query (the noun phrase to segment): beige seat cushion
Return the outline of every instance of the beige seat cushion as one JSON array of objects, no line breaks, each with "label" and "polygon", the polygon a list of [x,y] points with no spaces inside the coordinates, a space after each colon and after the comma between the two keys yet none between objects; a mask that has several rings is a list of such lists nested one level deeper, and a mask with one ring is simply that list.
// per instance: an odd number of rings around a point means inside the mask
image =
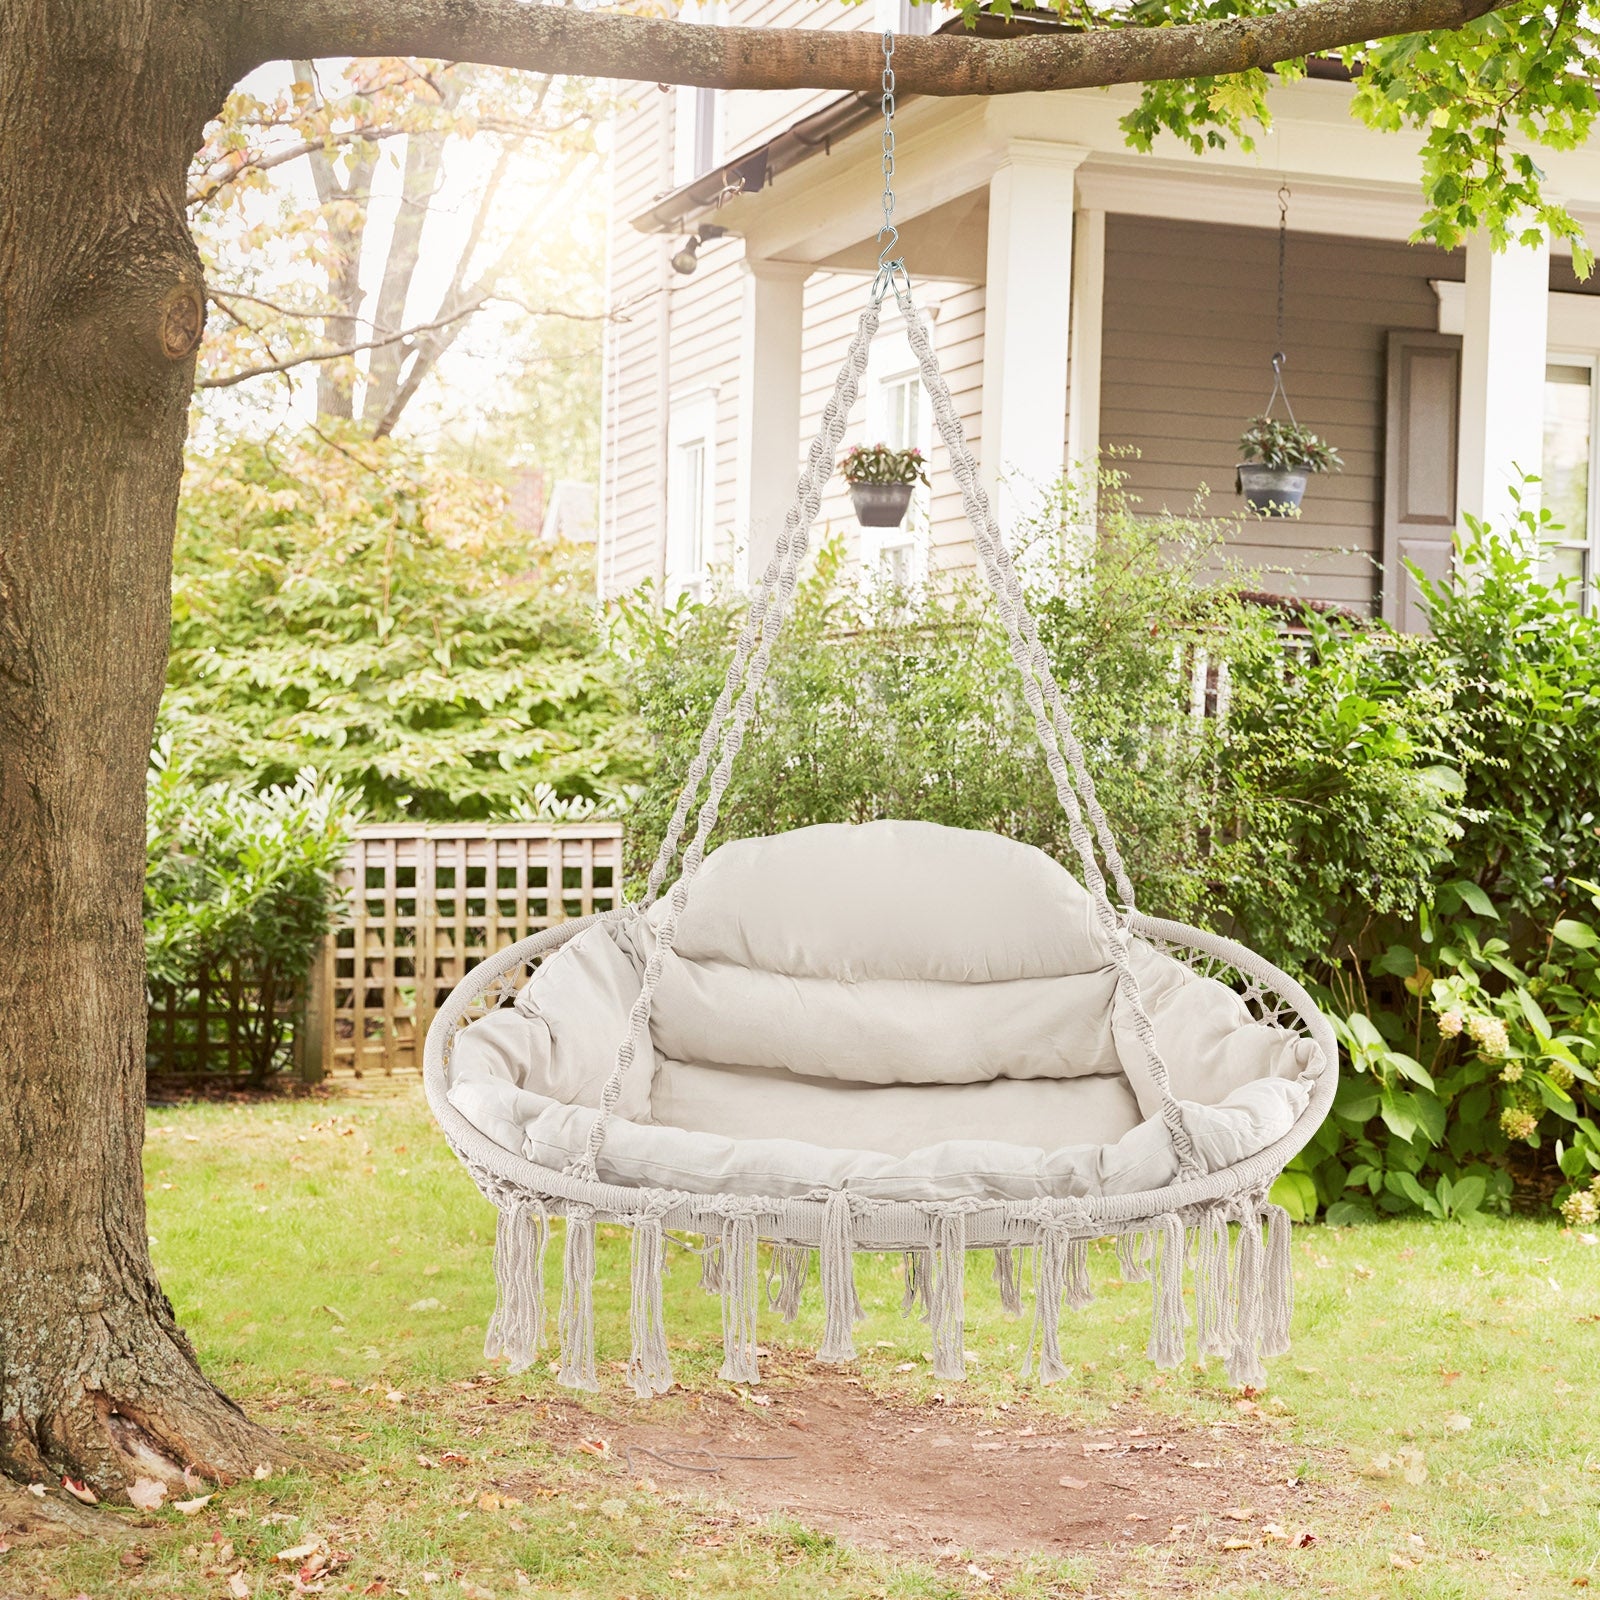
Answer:
[{"label": "beige seat cushion", "polygon": [[[639,1050],[604,1148],[600,1174],[611,1182],[780,1197],[842,1186],[887,1199],[1119,1194],[1166,1184],[1177,1173],[1147,1057],[1086,896],[1067,872],[1037,851],[991,835],[899,822],[819,828],[723,846],[696,880],[655,1001],[650,1047]],[[533,976],[515,1003],[470,1026],[455,1042],[449,1098],[483,1132],[545,1165],[564,1166],[583,1146],[655,943],[660,907],[647,918],[600,923],[582,932]],[[1188,1131],[1208,1171],[1234,1164],[1286,1133],[1309,1097],[1315,1047],[1291,1031],[1255,1022],[1239,996],[1135,939],[1133,965]]]},{"label": "beige seat cushion", "polygon": [[657,1124],[705,1132],[733,1139],[767,1138],[779,1131],[787,1138],[830,1148],[870,1149],[901,1156],[956,1136],[992,1143],[1025,1142],[1045,1148],[1116,1143],[1143,1119],[1136,1100],[1121,1074],[1075,1078],[1071,1082],[999,1079],[978,1083],[883,1086],[845,1083],[745,1067],[715,1067],[666,1059],[657,1065],[650,1117]]}]

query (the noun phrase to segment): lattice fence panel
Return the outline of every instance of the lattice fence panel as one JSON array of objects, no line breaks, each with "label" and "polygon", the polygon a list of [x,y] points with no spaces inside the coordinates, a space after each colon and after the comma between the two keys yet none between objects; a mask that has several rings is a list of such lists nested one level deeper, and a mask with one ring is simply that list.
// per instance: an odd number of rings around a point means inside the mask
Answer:
[{"label": "lattice fence panel", "polygon": [[552,924],[613,907],[621,887],[621,829],[615,822],[555,825],[441,826],[376,825],[360,829],[350,848],[341,881],[348,895],[347,920],[332,934],[310,996],[314,1020],[308,1067],[320,1060],[323,1074],[387,1075],[419,1070],[419,1045],[434,1012],[457,982],[485,956]]},{"label": "lattice fence panel", "polygon": [[264,1082],[276,1072],[292,1066],[301,1039],[302,997],[298,985],[272,998],[273,1019],[264,1015],[262,993],[237,973],[225,968],[206,970],[191,984],[152,983],[149,994],[146,1066],[150,1082],[158,1087],[167,1079],[188,1080],[207,1077],[243,1081],[255,1078]]}]

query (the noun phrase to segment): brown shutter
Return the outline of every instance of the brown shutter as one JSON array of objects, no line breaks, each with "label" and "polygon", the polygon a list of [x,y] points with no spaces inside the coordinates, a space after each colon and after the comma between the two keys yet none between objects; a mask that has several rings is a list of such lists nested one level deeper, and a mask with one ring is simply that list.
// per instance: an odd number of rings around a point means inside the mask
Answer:
[{"label": "brown shutter", "polygon": [[1383,617],[1401,631],[1424,632],[1427,626],[1415,580],[1407,569],[1407,562],[1417,567],[1434,583],[1442,582],[1449,574],[1456,517],[1457,452],[1461,341],[1457,336],[1410,330],[1388,332],[1383,535]]}]

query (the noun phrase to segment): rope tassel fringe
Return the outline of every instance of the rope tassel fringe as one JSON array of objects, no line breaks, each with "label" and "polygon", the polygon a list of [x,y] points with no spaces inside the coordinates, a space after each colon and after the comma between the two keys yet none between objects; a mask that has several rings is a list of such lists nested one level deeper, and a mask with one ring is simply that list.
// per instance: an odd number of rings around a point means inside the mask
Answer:
[{"label": "rope tassel fringe", "polygon": [[664,1234],[659,1217],[642,1217],[633,1226],[631,1244],[631,1297],[630,1324],[632,1343],[627,1372],[630,1385],[641,1399],[668,1392],[674,1382],[664,1326],[663,1283]]},{"label": "rope tassel fringe", "polygon": [[561,1357],[557,1380],[564,1387],[592,1391],[598,1389],[595,1368],[593,1289],[596,1263],[595,1250],[596,1227],[592,1210],[570,1211],[566,1221],[563,1269],[563,1291],[559,1319]]},{"label": "rope tassel fringe", "polygon": [[725,1382],[752,1384],[761,1382],[757,1355],[758,1233],[754,1216],[736,1216],[724,1221],[721,1244],[724,1357],[718,1376]]},{"label": "rope tassel fringe", "polygon": [[527,1369],[533,1362],[543,1339],[544,1296],[543,1287],[544,1254],[548,1238],[548,1214],[540,1201],[501,1207],[498,1213],[494,1259],[498,1302],[489,1322],[485,1343],[485,1358],[492,1360],[504,1354],[514,1375]]},{"label": "rope tassel fringe", "polygon": [[856,1359],[852,1329],[865,1315],[854,1279],[854,1225],[848,1196],[842,1190],[828,1194],[824,1210],[819,1258],[824,1308],[824,1335],[817,1352],[817,1361],[829,1363],[844,1363]]}]

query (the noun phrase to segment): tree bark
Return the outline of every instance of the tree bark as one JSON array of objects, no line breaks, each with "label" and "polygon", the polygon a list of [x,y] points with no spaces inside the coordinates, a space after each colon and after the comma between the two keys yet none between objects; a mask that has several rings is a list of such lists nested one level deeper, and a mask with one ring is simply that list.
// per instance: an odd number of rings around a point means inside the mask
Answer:
[{"label": "tree bark", "polygon": [[222,1480],[289,1455],[205,1379],[150,1266],[142,1185],[145,1001],[141,912],[145,773],[167,649],[172,541],[194,358],[205,314],[200,265],[183,220],[186,165],[229,86],[224,45],[193,6],[158,0],[0,0],[0,840],[0,1470],[27,1481],[84,1480],[104,1498],[138,1477],[181,1479],[185,1466]]},{"label": "tree bark", "polygon": [[[239,73],[281,55],[399,55],[433,57],[561,74],[734,89],[830,89],[877,93],[882,76],[881,41],[877,31],[733,27],[607,13],[513,0],[231,0],[235,21],[231,31]],[[1262,15],[1170,26],[1101,27],[1001,39],[946,35],[897,38],[895,68],[899,93],[944,96],[1015,94],[1233,74],[1387,37],[1460,27],[1509,0],[1316,0]]]}]

